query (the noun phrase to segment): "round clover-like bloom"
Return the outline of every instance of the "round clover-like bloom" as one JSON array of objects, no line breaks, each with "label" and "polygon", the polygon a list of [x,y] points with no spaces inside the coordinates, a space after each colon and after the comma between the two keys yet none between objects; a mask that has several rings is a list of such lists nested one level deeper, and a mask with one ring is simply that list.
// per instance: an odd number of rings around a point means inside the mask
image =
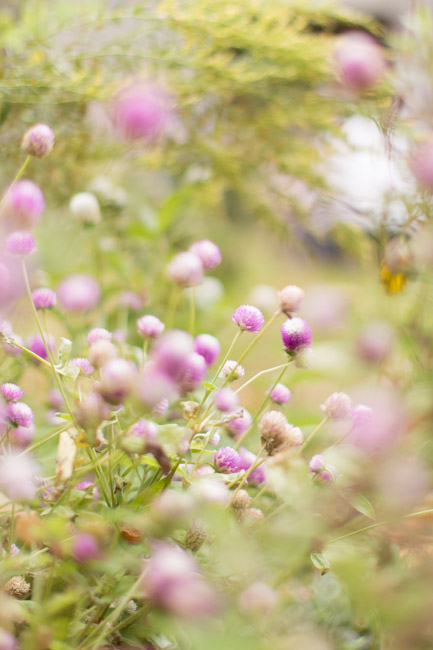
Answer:
[{"label": "round clover-like bloom", "polygon": [[262,417],[259,423],[259,429],[261,436],[261,441],[267,453],[271,456],[290,447],[299,446],[303,441],[303,436],[300,429],[289,424],[285,416],[279,411],[268,411]]},{"label": "round clover-like bloom", "polygon": [[[239,451],[240,460],[239,469],[247,470],[257,461],[257,456],[242,446]],[[249,474],[248,479],[248,484],[258,484],[266,482],[266,476],[265,469],[263,463],[255,467]]]},{"label": "round clover-like bloom", "polygon": [[186,361],[185,367],[179,380],[179,387],[182,394],[194,391],[198,387],[205,377],[207,370],[206,362],[202,356],[194,352],[192,352],[188,357]]},{"label": "round clover-like bloom", "polygon": [[69,359],[68,365],[74,366],[80,368],[84,375],[89,375],[93,373],[95,369],[92,365],[87,358],[74,358],[70,360]]},{"label": "round clover-like bloom", "polygon": [[236,417],[236,416],[226,424],[226,427],[231,434],[237,439],[249,429],[252,423],[252,418],[250,413],[244,408],[242,414]]},{"label": "round clover-like bloom", "polygon": [[340,77],[343,83],[350,87],[361,91],[366,89],[375,85],[383,75],[385,71],[385,62],[380,48],[374,39],[362,32],[351,31],[341,36],[337,45],[335,53],[335,59]]},{"label": "round clover-like bloom", "polygon": [[[48,359],[48,352],[46,348],[43,340],[40,334],[36,334],[27,340],[27,347],[35,354],[43,359]],[[51,335],[46,335],[45,340],[51,353],[55,349],[56,345],[55,338]]]},{"label": "round clover-like bloom", "polygon": [[120,358],[115,358],[108,361],[102,366],[101,373],[101,381],[99,387],[99,391],[105,400],[113,404],[118,404],[125,400],[131,393],[137,380],[137,370],[134,364],[130,361]]},{"label": "round clover-like bloom", "polygon": [[72,216],[82,223],[95,224],[101,220],[101,215],[99,203],[97,198],[92,192],[81,192],[72,196],[69,203],[69,208]]},{"label": "round clover-like bloom", "polygon": [[323,481],[329,481],[336,478],[338,474],[337,469],[333,465],[325,464],[325,461],[322,455],[318,454],[312,457],[309,463],[309,470],[314,474],[316,479]]},{"label": "round clover-like bloom", "polygon": [[190,246],[189,251],[193,253],[199,257],[205,270],[211,270],[218,266],[222,260],[221,252],[218,246],[210,240],[205,239],[196,242]]},{"label": "round clover-like bloom", "polygon": [[336,420],[342,420],[347,418],[350,416],[352,409],[352,402],[350,397],[346,394],[342,392],[335,392],[330,395],[321,406],[321,410],[330,418]]},{"label": "round clover-like bloom", "polygon": [[94,559],[98,559],[101,555],[101,550],[97,538],[92,534],[84,532],[80,532],[75,535],[72,547],[72,554],[76,561],[80,563],[84,563]]},{"label": "round clover-like bloom", "polygon": [[127,140],[138,140],[153,142],[159,138],[167,128],[172,118],[169,96],[160,88],[155,83],[133,82],[119,91],[113,100],[111,108],[111,117],[115,128],[119,135]]},{"label": "round clover-like bloom", "polygon": [[55,137],[53,131],[47,124],[39,123],[31,127],[24,133],[21,144],[21,148],[28,154],[40,158],[47,156],[53,150]]},{"label": "round clover-like bloom", "polygon": [[13,428],[9,431],[9,437],[12,444],[17,446],[23,448],[27,447],[33,440],[36,433],[36,429],[33,424],[28,427],[24,427],[20,426]]},{"label": "round clover-like bloom", "polygon": [[28,231],[15,231],[8,236],[6,242],[6,249],[10,254],[18,256],[26,256],[32,254],[36,249],[36,243],[34,238],[32,234]]},{"label": "round clover-like bloom", "polygon": [[35,306],[37,310],[49,309],[55,306],[57,302],[56,293],[50,289],[46,288],[37,288],[32,293],[32,299]]},{"label": "round clover-like bloom", "polygon": [[153,315],[147,314],[142,316],[138,319],[136,324],[138,332],[145,338],[158,338],[164,332],[165,326],[163,322],[158,318]]},{"label": "round clover-like bloom", "polygon": [[87,338],[89,345],[92,345],[98,341],[102,341],[102,340],[111,342],[112,338],[112,333],[104,328],[92,328],[88,333]]},{"label": "round clover-like bloom", "polygon": [[28,454],[23,455],[12,453],[4,453],[0,455],[0,489],[12,500],[30,500],[34,498],[36,494],[36,478],[37,466],[32,458]]},{"label": "round clover-like bloom", "polygon": [[30,427],[33,423],[34,417],[32,409],[26,404],[22,402],[13,402],[9,403],[6,409],[6,414],[8,419],[12,424],[16,426],[20,426],[26,428]]},{"label": "round clover-like bloom", "polygon": [[295,312],[299,311],[305,296],[304,291],[296,285],[288,285],[281,290],[277,292],[278,301],[282,312],[288,315]]},{"label": "round clover-like bloom", "polygon": [[44,196],[40,188],[34,182],[24,179],[18,181],[12,185],[5,196],[3,208],[9,222],[13,227],[24,230],[33,228],[39,220],[45,207],[45,201]]},{"label": "round clover-like bloom", "polygon": [[214,465],[217,470],[223,473],[234,473],[239,471],[239,465],[240,461],[239,454],[236,450],[230,447],[222,447],[214,454]]},{"label": "round clover-like bloom", "polygon": [[221,350],[220,344],[217,338],[209,334],[204,333],[197,336],[194,341],[194,350],[205,359],[207,365],[209,366],[213,364],[216,359],[219,355]]},{"label": "round clover-like bloom", "polygon": [[189,364],[190,356],[194,351],[194,343],[192,337],[187,333],[181,330],[171,330],[162,336],[155,346],[152,353],[152,357],[159,370],[167,375],[175,381],[180,381]]},{"label": "round clover-like bloom", "polygon": [[214,403],[217,409],[223,412],[233,413],[237,409],[239,405],[239,401],[237,393],[228,387],[223,387],[218,390],[215,394]]},{"label": "round clover-like bloom", "polygon": [[1,385],[0,390],[4,398],[8,402],[16,402],[22,398],[25,392],[20,387],[15,384],[11,383],[5,383]]},{"label": "round clover-like bloom", "polygon": [[240,305],[235,311],[232,316],[232,319],[239,327],[242,331],[256,332],[260,331],[264,323],[264,317],[261,311],[256,307],[249,305]]},{"label": "round clover-like bloom", "polygon": [[91,276],[84,274],[74,274],[69,276],[59,285],[57,293],[59,302],[66,310],[74,312],[89,310],[95,307],[98,303],[100,299],[100,288],[98,282]]},{"label": "round clover-like bloom", "polygon": [[268,388],[267,393],[270,393],[270,397],[272,401],[278,404],[285,404],[290,401],[291,397],[291,393],[290,389],[281,383],[277,383],[273,388],[273,384]]},{"label": "round clover-like bloom", "polygon": [[191,252],[187,251],[178,253],[170,262],[167,268],[167,274],[170,279],[177,284],[184,287],[190,287],[199,285],[203,278],[203,264],[199,257]]},{"label": "round clover-like bloom", "polygon": [[298,317],[294,317],[286,320],[281,327],[281,334],[283,343],[288,353],[296,353],[300,350],[311,345],[312,341],[312,333],[309,324],[304,320]]},{"label": "round clover-like bloom", "polygon": [[221,378],[226,379],[230,378],[230,381],[234,381],[240,378],[244,377],[245,373],[244,367],[237,362],[233,360],[227,360],[222,369],[219,376]]},{"label": "round clover-like bloom", "polygon": [[111,359],[115,359],[118,355],[117,349],[111,341],[107,340],[98,340],[90,346],[88,353],[88,358],[90,363],[95,367],[99,369],[108,361]]}]

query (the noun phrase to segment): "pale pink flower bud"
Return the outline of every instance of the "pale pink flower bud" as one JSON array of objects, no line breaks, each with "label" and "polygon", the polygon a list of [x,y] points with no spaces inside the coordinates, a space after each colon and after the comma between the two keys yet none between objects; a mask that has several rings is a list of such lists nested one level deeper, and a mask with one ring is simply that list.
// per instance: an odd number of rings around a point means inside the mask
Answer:
[{"label": "pale pink flower bud", "polygon": [[162,135],[169,125],[172,118],[169,96],[160,88],[153,83],[133,82],[119,91],[113,100],[111,108],[111,117],[115,128],[119,135],[128,140],[140,140],[152,143]]},{"label": "pale pink flower bud", "polygon": [[76,561],[80,563],[84,563],[101,557],[101,550],[98,541],[94,535],[83,532],[78,532],[75,536],[72,547],[72,554]]},{"label": "pale pink flower bud", "polygon": [[98,341],[104,340],[105,341],[112,341],[112,333],[104,328],[93,328],[88,332],[87,338],[89,345],[92,345]]},{"label": "pale pink flower bud", "polygon": [[343,420],[349,417],[352,409],[352,402],[350,398],[347,394],[341,392],[337,392],[330,395],[321,406],[321,408],[329,418],[336,420]]},{"label": "pale pink flower bud", "polygon": [[36,249],[36,244],[35,240],[33,236],[30,232],[26,231],[17,231],[12,233],[7,237],[6,244],[6,249],[10,254],[20,256],[26,256],[32,254]]},{"label": "pale pink flower bud", "polygon": [[219,342],[217,338],[209,334],[204,333],[197,336],[194,341],[194,350],[204,358],[208,366],[212,365],[216,359],[219,355],[221,350]]},{"label": "pale pink flower bud", "polygon": [[196,286],[196,285],[200,284],[203,278],[203,265],[199,257],[193,253],[189,252],[180,252],[172,259],[167,268],[167,274],[170,279],[177,284],[184,287]]},{"label": "pale pink flower bud", "polygon": [[104,364],[101,369],[101,381],[99,386],[99,390],[104,399],[113,404],[118,404],[126,400],[133,390],[137,380],[138,374],[135,365],[130,361],[120,358],[111,359]]},{"label": "pale pink flower bud", "polygon": [[54,144],[54,134],[51,128],[46,124],[42,123],[38,123],[29,128],[24,134],[22,139],[21,148],[28,154],[40,158],[47,156],[53,150]]},{"label": "pale pink flower bud", "polygon": [[237,324],[242,331],[257,332],[261,329],[264,323],[264,317],[261,311],[256,307],[249,305],[242,305],[236,309],[232,316],[232,320]]},{"label": "pale pink flower bud", "polygon": [[364,90],[376,84],[383,75],[385,71],[385,63],[383,55],[379,46],[370,36],[362,32],[348,32],[339,39],[335,53],[335,59],[341,79],[345,84],[357,90]]},{"label": "pale pink flower bud", "polygon": [[96,368],[100,368],[107,362],[111,359],[115,359],[118,353],[116,348],[113,343],[107,340],[98,340],[90,346],[88,353],[88,358],[90,363]]},{"label": "pale pink flower bud", "polygon": [[97,305],[100,299],[100,288],[98,282],[91,276],[83,274],[69,275],[59,286],[57,292],[59,301],[62,307],[69,311],[78,312],[92,309]]},{"label": "pale pink flower bud", "polygon": [[193,253],[199,257],[205,270],[211,270],[218,266],[222,260],[221,252],[218,246],[209,240],[205,239],[196,242],[190,246],[189,251]]},{"label": "pale pink flower bud", "polygon": [[163,332],[165,328],[164,323],[160,319],[153,315],[148,314],[140,317],[137,321],[137,330],[143,337],[148,338],[158,338]]},{"label": "pale pink flower bud", "polygon": [[25,230],[33,228],[39,220],[45,207],[45,201],[44,196],[40,188],[32,181],[23,179],[17,182],[10,187],[4,200],[4,204],[3,209],[11,226]]},{"label": "pale pink flower bud", "polygon": [[214,402],[216,408],[223,412],[233,413],[238,408],[239,404],[239,399],[237,393],[231,389],[227,387],[223,387],[215,393]]},{"label": "pale pink flower bud", "polygon": [[277,292],[278,301],[282,312],[289,315],[300,310],[305,295],[302,289],[295,285],[288,285],[281,290]]},{"label": "pale pink flower bud", "polygon": [[46,288],[40,288],[32,291],[32,299],[35,306],[37,310],[42,310],[51,308],[55,306],[57,302],[56,293],[50,289]]}]

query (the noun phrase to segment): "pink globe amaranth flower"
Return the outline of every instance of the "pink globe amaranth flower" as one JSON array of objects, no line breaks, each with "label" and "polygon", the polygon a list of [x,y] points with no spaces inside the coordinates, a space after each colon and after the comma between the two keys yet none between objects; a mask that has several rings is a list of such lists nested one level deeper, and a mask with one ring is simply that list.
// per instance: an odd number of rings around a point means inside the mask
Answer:
[{"label": "pink globe amaranth flower", "polygon": [[164,323],[160,319],[153,315],[148,314],[140,317],[137,321],[137,330],[143,337],[148,338],[157,338],[162,335],[165,328]]},{"label": "pink globe amaranth flower", "polygon": [[80,563],[85,563],[91,560],[97,559],[101,557],[101,550],[98,541],[94,535],[83,532],[78,532],[75,536],[72,547],[72,554],[75,560]]},{"label": "pink globe amaranth flower", "polygon": [[88,332],[87,338],[89,345],[92,345],[98,341],[112,341],[112,333],[104,328],[94,328]]},{"label": "pink globe amaranth flower", "polygon": [[309,468],[310,472],[314,473],[316,480],[325,481],[331,481],[336,479],[338,475],[338,471],[336,467],[330,464],[326,464],[322,455],[319,454],[312,457],[309,464]]},{"label": "pink globe amaranth flower", "polygon": [[31,443],[34,438],[36,434],[36,429],[33,424],[28,427],[19,426],[15,428],[11,428],[9,435],[10,440],[12,444],[21,447],[25,448]]},{"label": "pink globe amaranth flower", "polygon": [[94,430],[110,415],[110,409],[108,405],[104,400],[99,393],[92,391],[85,396],[78,406],[76,414],[76,419],[79,425],[84,429]]},{"label": "pink globe amaranth flower", "polygon": [[182,330],[171,330],[163,335],[154,347],[152,354],[152,359],[159,370],[169,376],[175,381],[180,381],[188,367],[191,355],[194,351],[194,342],[191,336]]},{"label": "pink globe amaranth flower", "polygon": [[100,297],[100,288],[98,282],[91,276],[84,274],[75,274],[67,277],[59,286],[57,292],[59,302],[63,308],[69,311],[76,312],[84,311],[92,309],[99,303]]},{"label": "pink globe amaranth flower", "polygon": [[23,397],[24,391],[18,386],[12,383],[5,383],[1,385],[0,390],[4,398],[8,402],[16,402]]},{"label": "pink globe amaranth flower", "polygon": [[[42,338],[40,334],[37,334],[27,340],[27,347],[35,354],[43,359],[48,359],[48,353]],[[46,335],[45,339],[51,353],[55,350],[56,344],[54,337],[51,335]]]},{"label": "pink globe amaranth flower", "polygon": [[240,378],[244,377],[245,373],[244,367],[237,362],[233,360],[227,360],[222,369],[220,373],[219,377],[223,379],[229,379],[230,381],[234,381]]},{"label": "pink globe amaranth flower", "polygon": [[412,153],[410,161],[410,165],[412,172],[418,183],[431,192],[433,192],[433,138],[431,135],[429,138],[419,144]]},{"label": "pink globe amaranth flower", "polygon": [[300,350],[311,345],[312,341],[312,335],[310,327],[306,321],[298,317],[294,317],[286,320],[281,327],[281,334],[283,343],[288,353],[296,353]]},{"label": "pink globe amaranth flower", "polygon": [[221,472],[226,473],[234,473],[239,471],[239,465],[240,461],[239,454],[236,450],[230,447],[222,447],[215,453],[213,462],[216,469]]},{"label": "pink globe amaranth flower", "polygon": [[170,279],[177,284],[184,287],[190,287],[199,285],[203,278],[203,265],[199,257],[193,253],[188,251],[179,253],[169,262],[167,269],[167,274]]},{"label": "pink globe amaranth flower", "polygon": [[90,346],[88,353],[88,358],[90,363],[95,367],[99,369],[108,361],[111,359],[115,359],[118,355],[118,350],[114,344],[107,340],[98,340]]},{"label": "pink globe amaranth flower", "polygon": [[190,553],[174,545],[166,543],[158,543],[145,568],[142,581],[144,596],[155,605],[164,609],[175,615],[193,620],[209,616],[217,611],[217,600],[214,591],[205,581],[199,570],[198,566]]},{"label": "pink globe amaranth flower", "polygon": [[6,251],[12,255],[25,256],[32,254],[36,249],[36,243],[32,234],[28,231],[15,231],[8,236],[6,242]]},{"label": "pink globe amaranth flower", "polygon": [[268,388],[267,393],[270,393],[270,397],[272,401],[278,404],[285,404],[290,401],[291,397],[291,393],[290,389],[281,383],[277,383],[273,388],[273,384]]},{"label": "pink globe amaranth flower", "polygon": [[152,143],[160,137],[168,127],[172,117],[169,96],[160,88],[155,83],[133,82],[119,91],[113,99],[110,113],[113,124],[118,134],[127,140],[139,140]]},{"label": "pink globe amaranth flower", "polygon": [[350,87],[361,91],[366,89],[375,85],[383,75],[385,71],[385,61],[380,48],[374,39],[362,32],[349,32],[340,37],[335,52],[335,59],[339,75],[343,83]]},{"label": "pink globe amaranth flower", "polygon": [[6,409],[7,418],[12,424],[16,426],[20,426],[26,428],[30,427],[33,423],[34,417],[32,409],[26,404],[22,402],[9,403]]},{"label": "pink globe amaranth flower", "polygon": [[[3,629],[0,629],[0,650],[17,650],[18,646],[17,647],[17,642],[14,636],[9,632]],[[12,553],[12,547],[11,549],[11,555]],[[14,546],[16,545],[11,545]]]},{"label": "pink globe amaranth flower", "polygon": [[211,270],[218,266],[222,260],[222,256],[219,247],[214,243],[209,240],[205,239],[196,242],[190,246],[189,251],[193,253],[199,257],[205,270]]},{"label": "pink globe amaranth flower", "polygon": [[140,310],[143,306],[144,301],[142,297],[138,293],[131,291],[125,291],[120,294],[119,299],[119,303],[122,307],[126,307],[135,311]]},{"label": "pink globe amaranth flower", "polygon": [[229,432],[233,434],[236,439],[247,431],[250,427],[252,423],[252,418],[249,412],[245,409],[243,409],[243,412],[240,416],[236,417],[225,425]]},{"label": "pink globe amaranth flower", "polygon": [[138,396],[140,400],[147,408],[151,409],[155,416],[163,415],[167,411],[170,401],[177,396],[177,388],[173,378],[163,371],[159,369],[157,365],[153,362],[148,362],[145,366],[141,379],[138,386]]},{"label": "pink globe amaranth flower", "polygon": [[158,432],[158,425],[151,420],[140,419],[128,429],[128,434],[149,440],[156,439]]},{"label": "pink globe amaranth flower", "polygon": [[197,336],[194,341],[194,348],[195,352],[201,355],[205,360],[207,365],[211,366],[219,355],[221,350],[220,344],[217,338],[209,334],[204,333]]},{"label": "pink globe amaranth flower", "polygon": [[[257,461],[257,456],[242,446],[239,451],[240,462],[239,465],[239,469],[247,470]],[[249,475],[247,480],[249,484],[260,484],[266,482],[266,474],[264,464],[262,464],[252,470]]]},{"label": "pink globe amaranth flower", "polygon": [[256,307],[249,305],[242,305],[236,309],[232,316],[232,319],[239,327],[242,331],[256,332],[260,331],[264,323],[264,317],[261,311]]},{"label": "pink globe amaranth flower", "polygon": [[138,375],[136,366],[130,361],[120,358],[111,359],[104,364],[101,370],[101,380],[99,386],[99,391],[105,400],[113,404],[117,404],[122,402],[130,396],[137,382]]},{"label": "pink globe amaranth flower", "polygon": [[72,358],[68,363],[68,365],[74,366],[80,368],[84,375],[89,375],[93,373],[95,369],[89,361],[88,359],[84,358]]},{"label": "pink globe amaranth flower", "polygon": [[47,156],[53,150],[55,137],[53,131],[47,124],[39,123],[31,127],[24,133],[21,144],[21,148],[28,154],[40,158]]},{"label": "pink globe amaranth flower", "polygon": [[231,389],[227,387],[223,387],[216,392],[214,398],[214,404],[218,410],[224,412],[233,413],[237,409],[239,405],[239,401],[237,393]]},{"label": "pink globe amaranth flower", "polygon": [[309,468],[310,472],[315,473],[321,472],[325,467],[324,457],[320,454],[315,454],[311,459],[309,463]]},{"label": "pink globe amaranth flower", "polygon": [[289,315],[295,312],[299,311],[303,302],[305,295],[302,289],[295,285],[288,285],[281,290],[277,292],[277,296],[281,311],[287,315]]},{"label": "pink globe amaranth flower", "polygon": [[4,200],[4,211],[10,224],[24,230],[33,228],[39,220],[45,207],[45,201],[44,196],[41,190],[36,184],[29,180],[20,180],[11,186]]},{"label": "pink globe amaranth flower", "polygon": [[18,455],[14,453],[4,453],[0,455],[0,489],[12,500],[30,500],[35,497],[37,488],[36,479],[37,466],[32,458],[28,454],[24,455]]},{"label": "pink globe amaranth flower", "polygon": [[50,289],[46,288],[38,288],[32,292],[32,299],[35,306],[37,310],[49,309],[55,306],[57,302],[56,293]]},{"label": "pink globe amaranth flower", "polygon": [[[8,338],[12,338],[22,345],[24,343],[21,337],[13,332],[13,328],[10,322],[6,320],[0,319],[0,333],[4,336]],[[3,347],[6,353],[11,355],[16,356],[22,353],[22,350],[8,343],[3,342]]]},{"label": "pink globe amaranth flower", "polygon": [[348,395],[342,392],[335,392],[329,396],[321,406],[321,410],[330,418],[336,420],[344,420],[350,416],[352,409],[352,400]]},{"label": "pink globe amaranth flower", "polygon": [[54,409],[59,410],[63,409],[65,405],[63,397],[59,389],[55,388],[50,391],[48,395],[48,404]]},{"label": "pink globe amaranth flower", "polygon": [[184,394],[192,392],[196,390],[206,376],[207,368],[207,364],[202,356],[194,352],[192,352],[188,357],[183,371],[178,383],[181,394]]}]

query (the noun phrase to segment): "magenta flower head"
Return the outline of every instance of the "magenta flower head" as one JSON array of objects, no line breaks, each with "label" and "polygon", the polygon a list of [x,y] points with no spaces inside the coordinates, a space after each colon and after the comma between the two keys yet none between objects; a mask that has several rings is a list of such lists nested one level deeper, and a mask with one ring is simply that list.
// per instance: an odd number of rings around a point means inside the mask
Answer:
[{"label": "magenta flower head", "polygon": [[46,288],[40,288],[32,291],[32,296],[33,302],[37,310],[49,309],[55,306],[57,302],[56,293],[50,289]]},{"label": "magenta flower head", "polygon": [[264,323],[264,317],[261,311],[256,307],[249,305],[242,305],[236,309],[232,316],[232,320],[237,324],[242,331],[257,332],[261,329]]},{"label": "magenta flower head", "polygon": [[188,356],[184,369],[178,383],[181,394],[184,394],[192,392],[197,389],[205,377],[206,376],[207,368],[206,362],[202,356],[194,352],[193,352]]},{"label": "magenta flower head", "polygon": [[249,412],[245,409],[243,409],[243,414],[235,418],[226,424],[226,427],[230,433],[232,433],[236,440],[249,429],[252,423],[252,418]]},{"label": "magenta flower head", "polygon": [[419,184],[423,186],[432,193],[433,191],[433,138],[429,138],[417,145],[411,157],[410,164],[412,172]]},{"label": "magenta flower head", "polygon": [[[35,354],[43,359],[48,359],[48,353],[43,340],[40,334],[37,334],[27,340],[27,347]],[[48,334],[45,339],[51,353],[56,347],[54,337]]]},{"label": "magenta flower head", "polygon": [[209,334],[204,333],[197,336],[194,341],[194,350],[205,359],[206,364],[210,366],[214,363],[216,359],[219,355],[221,350],[220,344],[217,338]]},{"label": "magenta flower head", "polygon": [[98,541],[94,535],[83,532],[76,533],[73,543],[72,550],[72,554],[76,561],[80,563],[84,563],[101,557],[101,550],[99,546]]},{"label": "magenta flower head", "polygon": [[167,274],[170,279],[177,284],[183,287],[190,287],[199,285],[203,278],[203,266],[202,262],[198,256],[191,252],[180,252],[170,262],[167,268]]},{"label": "magenta flower head", "polygon": [[[242,446],[239,451],[240,462],[239,465],[239,469],[247,470],[257,461],[257,456]],[[266,482],[266,476],[265,469],[263,464],[259,465],[251,471],[248,477],[248,484],[258,484]]]},{"label": "magenta flower head", "polygon": [[214,403],[217,409],[223,412],[233,413],[237,409],[239,405],[239,401],[237,393],[228,387],[224,387],[215,392]]},{"label": "magenta flower head", "polygon": [[352,402],[349,396],[342,392],[335,392],[329,396],[321,406],[321,410],[324,411],[328,418],[336,420],[344,420],[350,416],[352,409]]},{"label": "magenta flower head", "polygon": [[9,421],[13,426],[18,426],[26,428],[30,427],[33,423],[34,417],[32,409],[26,404],[22,402],[9,403],[6,409],[6,414]]},{"label": "magenta flower head", "polygon": [[26,256],[32,254],[36,249],[36,244],[35,240],[33,236],[30,232],[26,231],[15,231],[8,236],[6,242],[6,249],[10,254],[18,256]]},{"label": "magenta flower head", "polygon": [[78,312],[92,309],[97,305],[100,299],[100,288],[98,282],[91,276],[84,274],[69,275],[59,286],[57,293],[59,302],[67,311]]},{"label": "magenta flower head", "polygon": [[92,365],[87,358],[74,358],[70,360],[69,359],[68,365],[73,366],[80,368],[80,369],[84,375],[89,375],[93,373],[95,369]]},{"label": "magenta flower head", "polygon": [[53,150],[54,144],[54,134],[51,128],[47,124],[39,123],[31,127],[24,133],[21,144],[21,148],[28,154],[40,158],[47,156]]},{"label": "magenta flower head", "polygon": [[270,393],[270,397],[272,401],[280,405],[285,404],[290,401],[291,397],[291,393],[290,389],[281,383],[277,383],[273,388],[273,384],[268,388],[267,393]]},{"label": "magenta flower head", "polygon": [[281,335],[284,346],[289,354],[295,354],[302,349],[311,345],[312,341],[312,335],[310,327],[306,321],[298,317],[294,317],[286,320],[281,327]]},{"label": "magenta flower head", "polygon": [[4,398],[8,402],[16,402],[23,397],[24,391],[18,386],[12,383],[5,383],[1,385],[0,390]]},{"label": "magenta flower head", "polygon": [[142,581],[144,596],[155,605],[175,615],[192,620],[199,619],[213,614],[217,608],[217,601],[215,593],[205,581],[199,570],[198,566],[191,555],[186,551],[174,545],[166,543],[158,543],[145,568]]},{"label": "magenta flower head", "polygon": [[127,434],[135,436],[147,440],[151,440],[156,438],[158,433],[158,425],[151,420],[144,419],[140,419],[129,428]]},{"label": "magenta flower head", "polygon": [[364,90],[375,85],[383,75],[385,71],[385,62],[380,48],[373,38],[364,33],[355,31],[346,33],[340,38],[335,53],[335,59],[342,82],[348,86],[357,90]]},{"label": "magenta flower head", "polygon": [[191,336],[182,330],[171,330],[163,335],[153,349],[152,357],[156,365],[160,371],[166,374],[175,381],[180,381],[189,364],[190,356],[194,350],[194,343]]},{"label": "magenta flower head", "polygon": [[281,290],[277,292],[278,301],[282,312],[289,315],[295,312],[299,311],[305,296],[304,291],[296,285],[288,285]]},{"label": "magenta flower head", "polygon": [[153,315],[148,314],[140,317],[137,321],[137,330],[143,337],[148,338],[158,338],[163,332],[165,328],[164,323],[160,319]]},{"label": "magenta flower head", "polygon": [[214,465],[216,469],[220,472],[225,473],[234,473],[239,471],[239,465],[240,461],[239,454],[236,450],[230,447],[222,447],[214,454]]},{"label": "magenta flower head", "polygon": [[167,128],[172,118],[169,96],[160,88],[152,83],[134,82],[119,91],[113,100],[111,108],[111,118],[116,131],[119,135],[127,140],[139,140],[149,142],[153,142],[159,138]]},{"label": "magenta flower head", "polygon": [[218,246],[209,240],[205,239],[196,242],[190,246],[189,251],[193,253],[199,257],[205,270],[211,270],[218,266],[222,260],[221,252]]},{"label": "magenta flower head", "polygon": [[122,402],[130,395],[134,388],[137,380],[137,370],[134,364],[130,361],[120,358],[108,360],[101,369],[101,381],[99,387],[99,391],[105,400],[113,404],[117,404]]},{"label": "magenta flower head", "polygon": [[10,224],[24,230],[33,228],[39,220],[45,207],[45,201],[44,196],[41,190],[36,184],[29,180],[20,180],[11,186],[4,200],[4,210]]},{"label": "magenta flower head", "polygon": [[87,338],[89,345],[92,345],[98,341],[112,341],[112,333],[107,330],[103,328],[94,328],[88,332]]}]

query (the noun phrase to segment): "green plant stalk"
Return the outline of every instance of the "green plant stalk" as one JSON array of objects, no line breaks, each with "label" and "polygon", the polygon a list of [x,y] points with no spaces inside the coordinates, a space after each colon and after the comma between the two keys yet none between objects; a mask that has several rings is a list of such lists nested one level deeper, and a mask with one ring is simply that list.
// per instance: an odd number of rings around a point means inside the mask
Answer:
[{"label": "green plant stalk", "polygon": [[305,448],[313,439],[324,424],[328,421],[329,417],[325,416],[322,420],[316,427],[310,435],[303,443],[299,449],[300,454]]},{"label": "green plant stalk", "polygon": [[13,180],[9,186],[7,190],[3,196],[0,202],[0,210],[14,185],[23,175],[32,157],[30,154],[28,154],[22,165],[18,170]]}]

